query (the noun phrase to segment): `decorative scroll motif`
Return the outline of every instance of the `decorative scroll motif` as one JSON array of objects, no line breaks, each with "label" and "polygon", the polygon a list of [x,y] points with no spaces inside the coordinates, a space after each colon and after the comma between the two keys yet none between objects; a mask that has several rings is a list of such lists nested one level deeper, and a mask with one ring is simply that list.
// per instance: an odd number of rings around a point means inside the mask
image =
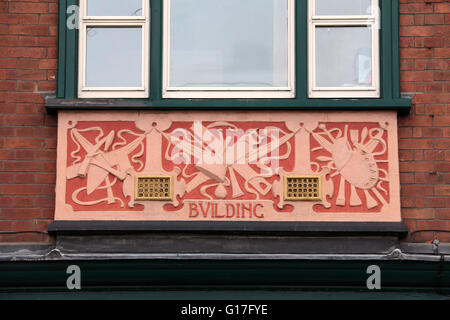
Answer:
[{"label": "decorative scroll motif", "polygon": [[[389,197],[387,185],[389,178],[387,170],[380,167],[387,164],[387,143],[385,138],[387,123],[380,123],[378,127],[369,127],[365,125],[353,125],[354,129],[349,129],[350,124],[343,124],[344,128],[335,127],[325,124],[320,124],[317,130],[310,131],[311,139],[320,145],[311,150],[313,155],[322,154],[314,157],[316,164],[330,171],[330,178],[336,181],[339,177],[339,186],[336,191],[337,195],[334,201],[334,205],[340,207],[363,207],[372,210],[380,205],[387,205]],[[346,193],[347,184],[350,189],[350,198]]]},{"label": "decorative scroll motif", "polygon": [[[121,207],[124,207],[124,201],[122,197],[114,195],[113,188],[118,181],[123,181],[125,183],[132,178],[133,164],[142,169],[143,163],[138,158],[142,156],[144,151],[143,142],[145,138],[145,134],[139,134],[127,129],[118,130],[117,136],[113,130],[106,135],[101,127],[91,127],[84,129],[71,128],[70,135],[72,141],[77,147],[70,154],[74,160],[71,166],[67,167],[67,179],[81,178],[86,179],[86,186],[76,189],[73,193],[71,197],[74,203],[81,205],[94,205],[105,201],[109,204],[119,202]],[[96,189],[106,190],[106,197],[87,201],[80,200],[78,196],[81,192],[85,192],[89,197]],[[95,142],[91,143],[82,133],[98,132],[95,136]],[[129,144],[122,135],[129,134],[137,138]],[[134,152],[137,148],[141,150],[129,159],[128,155]],[[82,150],[85,154],[84,159],[79,155]]]},{"label": "decorative scroll motif", "polygon": [[[276,220],[279,214],[285,221],[288,214],[319,214],[323,212],[379,212],[390,203],[387,123],[343,123],[310,121],[305,123],[293,121],[276,122],[212,121],[208,122],[155,120],[139,119],[131,123],[99,121],[91,126],[86,122],[72,122],[67,128],[67,162],[66,175],[67,183],[74,181],[66,190],[66,204],[72,207],[75,212],[95,209],[103,211],[132,211],[157,212],[172,215],[177,214],[181,219],[198,218],[269,218]],[[171,195],[165,199],[139,196],[137,192],[137,177],[170,176],[171,186]],[[286,189],[286,183],[291,177],[315,177],[316,184],[311,197],[303,197]]]}]

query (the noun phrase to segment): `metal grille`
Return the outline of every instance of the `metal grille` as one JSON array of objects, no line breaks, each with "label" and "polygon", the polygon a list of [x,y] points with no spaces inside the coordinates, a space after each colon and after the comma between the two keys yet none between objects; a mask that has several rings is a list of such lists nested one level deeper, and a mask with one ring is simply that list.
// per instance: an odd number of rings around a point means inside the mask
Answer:
[{"label": "metal grille", "polygon": [[305,201],[322,200],[321,183],[321,176],[284,176],[284,200],[293,201]]},{"label": "metal grille", "polygon": [[136,178],[135,195],[135,200],[172,200],[173,196],[173,182],[171,176],[142,176]]}]

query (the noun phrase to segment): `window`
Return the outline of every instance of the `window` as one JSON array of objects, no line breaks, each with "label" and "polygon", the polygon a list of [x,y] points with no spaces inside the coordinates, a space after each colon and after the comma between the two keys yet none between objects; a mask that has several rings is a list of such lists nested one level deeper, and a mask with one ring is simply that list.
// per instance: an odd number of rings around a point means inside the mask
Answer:
[{"label": "window", "polygon": [[99,98],[148,98],[149,32],[149,15],[148,0],[85,0],[80,2],[79,61],[79,97],[86,98],[94,97]]},{"label": "window", "polygon": [[377,0],[310,0],[309,11],[309,98],[344,98],[379,97],[379,9]]},{"label": "window", "polygon": [[[56,101],[47,108],[56,108],[68,105],[58,99],[97,98],[139,98],[127,100],[113,99],[106,104],[98,104],[97,108],[115,107],[120,108],[191,108],[307,109],[384,109],[409,110],[411,101],[400,97],[398,26],[399,0],[147,0],[61,0],[59,30],[58,91]],[[68,9],[80,3],[79,28],[66,28],[66,23],[74,13]],[[88,107],[93,105],[86,99],[79,99],[77,106]]]},{"label": "window", "polygon": [[294,98],[294,56],[295,52],[294,23],[294,0],[289,0],[166,0],[164,8],[164,75],[163,79],[164,87],[163,98]]}]

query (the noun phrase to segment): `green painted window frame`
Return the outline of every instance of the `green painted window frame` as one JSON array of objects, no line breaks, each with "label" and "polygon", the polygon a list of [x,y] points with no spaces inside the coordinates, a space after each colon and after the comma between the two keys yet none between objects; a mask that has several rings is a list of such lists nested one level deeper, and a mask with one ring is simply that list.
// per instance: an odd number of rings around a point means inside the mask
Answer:
[{"label": "green painted window frame", "polygon": [[106,104],[99,104],[94,107],[92,101],[98,101],[103,99],[77,99],[78,42],[78,30],[66,28],[66,20],[71,16],[67,12],[67,8],[72,5],[78,5],[78,0],[59,0],[58,84],[56,98],[50,104],[50,108],[63,109],[73,108],[86,109],[235,109],[263,110],[270,109],[305,110],[384,110],[410,111],[411,100],[400,96],[399,29],[399,0],[379,0],[381,12],[380,49],[380,97],[363,99],[336,99],[308,98],[308,0],[297,0],[295,8],[296,24],[296,55],[295,72],[296,76],[295,87],[296,97],[283,99],[162,99],[163,35],[163,0],[149,0],[151,9],[150,24],[150,83],[149,98],[141,99],[114,99]]}]

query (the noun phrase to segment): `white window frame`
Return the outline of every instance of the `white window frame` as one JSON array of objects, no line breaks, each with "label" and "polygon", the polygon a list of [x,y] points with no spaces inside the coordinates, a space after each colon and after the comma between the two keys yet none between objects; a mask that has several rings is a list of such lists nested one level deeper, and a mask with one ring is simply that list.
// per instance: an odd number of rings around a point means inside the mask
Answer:
[{"label": "white window frame", "polygon": [[268,88],[256,87],[242,87],[238,88],[234,87],[170,87],[169,71],[170,63],[170,12],[171,0],[163,0],[163,89],[162,98],[178,98],[182,99],[197,98],[295,98],[295,0],[288,0],[288,87],[272,87]]},{"label": "white window frame", "polygon": [[[308,0],[308,26],[308,31],[309,37],[308,43],[309,89],[309,98],[380,98],[380,47],[379,42],[380,10],[378,4],[378,0],[372,0],[370,15],[345,15],[319,16],[315,15],[315,6],[316,0]],[[315,30],[317,26],[330,26],[334,27],[353,26],[370,26],[372,29],[372,78],[373,82],[371,87],[320,87],[316,86],[316,67],[315,36]]]},{"label": "white window frame", "polygon": [[[148,0],[142,0],[142,16],[87,16],[87,0],[80,0],[79,17],[79,44],[78,91],[78,98],[149,98],[149,67],[150,59],[149,55],[150,45],[149,41],[150,23],[150,8]],[[142,72],[141,87],[86,87],[86,36],[87,28],[92,26],[101,27],[142,27]]]}]

